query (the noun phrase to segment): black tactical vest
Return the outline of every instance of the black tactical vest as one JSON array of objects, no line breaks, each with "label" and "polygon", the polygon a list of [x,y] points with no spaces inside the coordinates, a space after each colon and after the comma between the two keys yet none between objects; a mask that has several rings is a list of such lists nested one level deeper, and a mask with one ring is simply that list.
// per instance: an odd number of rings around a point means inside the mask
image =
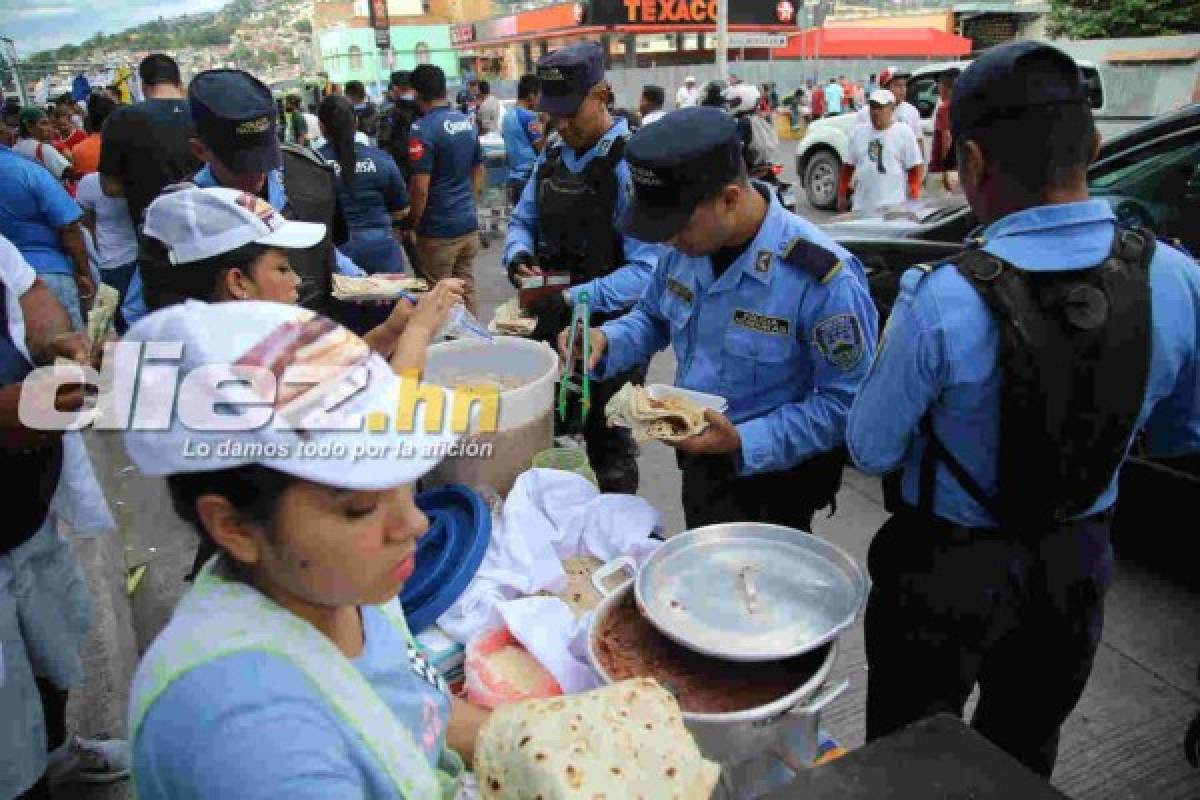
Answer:
[{"label": "black tactical vest", "polygon": [[563,162],[561,146],[553,148],[536,172],[538,223],[537,261],[542,268],[570,270],[574,282],[588,281],[606,275],[624,264],[623,242],[613,222],[620,189],[615,168],[623,158],[626,138],[621,136],[612,140],[608,151],[595,156],[579,174],[572,173]]},{"label": "black tactical vest", "polygon": [[[19,450],[0,445],[0,474],[5,475],[7,497],[6,520],[0,531],[0,554],[7,553],[28,540],[39,530],[46,519],[51,501],[58,485],[63,461],[63,450],[61,439],[56,435],[46,439],[46,446]],[[0,379],[0,385],[9,385],[21,381],[32,370],[32,366],[16,348],[9,333],[7,310],[7,286],[0,280],[0,349],[6,366]]]},{"label": "black tactical vest", "polygon": [[331,289],[331,277],[335,268],[334,242],[338,240],[337,226],[343,222],[338,212],[336,178],[333,169],[311,149],[285,143],[281,148],[283,155],[283,177],[287,203],[282,212],[289,219],[326,225],[326,234],[320,243],[309,249],[289,251],[290,263],[303,282],[299,289],[299,304],[322,313],[330,313]]},{"label": "black tactical vest", "polygon": [[1053,272],[1025,271],[979,249],[968,249],[951,261],[984,300],[999,328],[998,362],[1001,372],[997,495],[989,497],[933,432],[929,416],[923,424],[928,440],[921,478],[921,507],[931,513],[936,462],[942,459],[953,476],[1004,528],[1037,531],[1084,513],[1106,489],[1126,455],[1144,399],[1151,357],[1151,311],[1148,267],[1156,247],[1152,233],[1117,229],[1111,255],[1091,269]]}]

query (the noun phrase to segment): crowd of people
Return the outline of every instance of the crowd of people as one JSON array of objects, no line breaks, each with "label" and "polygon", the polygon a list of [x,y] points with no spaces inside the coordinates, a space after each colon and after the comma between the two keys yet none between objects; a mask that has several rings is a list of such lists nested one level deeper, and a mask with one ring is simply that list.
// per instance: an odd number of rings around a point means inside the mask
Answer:
[{"label": "crowd of people", "polygon": [[[961,713],[974,685],[982,689],[974,726],[1038,774],[1052,773],[1060,727],[1079,699],[1096,652],[1113,558],[1108,536],[1118,470],[1135,435],[1167,454],[1199,449],[1200,276],[1192,259],[1141,231],[1120,231],[1107,204],[1087,199],[1086,172],[1098,139],[1077,66],[1058,49],[1031,42],[995,47],[943,88],[946,111],[930,162],[956,171],[983,230],[958,258],[906,272],[885,330],[861,261],[757,182],[759,114],[780,104],[773,88],[728,81],[717,109],[689,78],[668,111],[662,87],[646,86],[638,112],[617,113],[602,46],[588,41],[548,52],[518,85],[516,108],[504,115],[485,80],[451,102],[444,71],[430,64],[390,75],[387,102],[377,107],[353,81],[307,110],[240,69],[204,70],[185,82],[171,57],[152,54],[138,68],[146,100],[122,106],[105,91],[52,109],[6,109],[0,154],[0,430],[0,456],[14,477],[16,517],[0,540],[1,717],[0,796],[48,798],[52,781],[134,779],[137,797],[456,797],[487,712],[451,694],[411,636],[397,594],[414,572],[416,542],[429,525],[415,501],[418,480],[437,464],[436,448],[414,447],[414,458],[296,458],[309,446],[378,443],[360,423],[367,411],[390,407],[457,304],[477,312],[478,201],[485,182],[480,134],[505,138],[513,209],[501,262],[515,289],[561,273],[570,285],[532,302],[533,334],[576,366],[574,314],[588,304],[592,411],[577,429],[602,492],[638,492],[638,444],[598,412],[627,382],[642,383],[654,353],[674,348],[677,386],[725,397],[726,412],[706,411],[704,432],[675,442],[687,527],[747,520],[811,530],[817,510],[834,507],[846,463],[885,477],[890,518],[870,546],[867,738],[876,739],[934,712]],[[129,742],[67,736],[66,692],[80,683],[89,612],[86,586],[64,531],[114,527],[79,433],[28,427],[22,405],[72,412],[86,403],[82,384],[50,381],[35,367],[62,362],[98,366],[106,351],[85,324],[100,283],[122,293],[115,336],[145,348],[179,341],[178,369],[143,369],[138,403],[170,398],[153,424],[124,431],[124,445],[141,476],[164,479],[175,509],[203,540],[193,584],[139,666],[132,690]],[[813,88],[826,113],[860,112],[851,147],[855,202],[886,203],[919,190],[924,157],[897,70],[872,82]],[[290,364],[365,369],[317,429],[247,423],[263,404],[239,402],[217,389],[255,367],[279,377]],[[333,297],[334,276],[409,272],[425,278],[429,292],[371,313]],[[219,453],[230,433],[191,424],[197,401],[238,420],[238,456]],[[174,403],[179,375],[214,369],[215,386]],[[383,433],[417,445],[451,439],[435,427]],[[1035,153],[1021,145],[1033,134],[1046,144]]]}]

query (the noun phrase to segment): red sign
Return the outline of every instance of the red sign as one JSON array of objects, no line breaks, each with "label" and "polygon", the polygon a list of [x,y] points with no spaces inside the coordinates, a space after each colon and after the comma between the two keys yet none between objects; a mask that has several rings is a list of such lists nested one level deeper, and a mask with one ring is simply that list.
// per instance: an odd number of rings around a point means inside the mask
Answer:
[{"label": "red sign", "polygon": [[476,41],[476,32],[475,25],[471,23],[457,24],[451,26],[450,33],[452,44],[458,45],[471,43]]}]

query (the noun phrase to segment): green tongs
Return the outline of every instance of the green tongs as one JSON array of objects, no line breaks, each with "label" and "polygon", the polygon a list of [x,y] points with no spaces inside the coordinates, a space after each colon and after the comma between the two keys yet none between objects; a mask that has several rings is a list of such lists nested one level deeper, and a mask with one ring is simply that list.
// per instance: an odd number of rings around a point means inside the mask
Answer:
[{"label": "green tongs", "polygon": [[[590,381],[587,366],[590,361],[590,298],[588,292],[582,291],[573,304],[566,352],[569,357],[565,365],[560,379],[558,403],[559,418],[565,422],[567,417],[568,392],[575,392],[581,396],[581,420],[586,422],[591,403]],[[574,374],[576,340],[582,330],[582,349],[581,378],[577,383]]]}]

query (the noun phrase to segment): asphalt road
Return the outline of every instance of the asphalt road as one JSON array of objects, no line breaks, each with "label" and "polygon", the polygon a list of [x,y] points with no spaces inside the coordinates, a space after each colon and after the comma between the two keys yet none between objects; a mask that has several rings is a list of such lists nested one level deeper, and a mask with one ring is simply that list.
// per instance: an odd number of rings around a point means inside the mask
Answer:
[{"label": "asphalt road", "polygon": [[[1200,660],[1200,593],[1138,565],[1122,562],[1108,602],[1108,619],[1094,674],[1082,701],[1065,728],[1054,783],[1070,796],[1082,799],[1181,800],[1200,797],[1200,774],[1184,762],[1181,744],[1186,724],[1200,707],[1196,668]],[[88,682],[72,703],[74,729],[89,735],[122,735],[133,651],[142,652],[168,619],[192,563],[196,538],[173,514],[161,481],[135,475],[114,436],[93,435],[89,441],[96,467],[122,527],[119,538],[78,542],[96,600],[102,607],[86,654]],[[814,530],[863,560],[870,540],[885,518],[877,479],[849,471],[833,517],[816,519]],[[834,680],[849,676],[853,689],[826,712],[823,725],[847,747],[862,744],[866,677],[861,628],[858,624],[841,638]],[[644,446],[640,459],[640,494],[660,509],[669,535],[683,530],[679,475],[671,448],[653,443]],[[484,319],[512,293],[500,265],[501,240],[495,240],[477,259],[476,274]],[[127,797],[125,784],[107,787],[67,787],[57,797],[114,800]],[[669,349],[651,361],[650,381],[672,383],[676,364]],[[124,594],[124,567],[147,566],[128,608],[121,607]],[[809,212],[802,202],[802,214],[819,221],[829,215]],[[1161,528],[1147,529],[1147,535],[1171,535]]]}]

